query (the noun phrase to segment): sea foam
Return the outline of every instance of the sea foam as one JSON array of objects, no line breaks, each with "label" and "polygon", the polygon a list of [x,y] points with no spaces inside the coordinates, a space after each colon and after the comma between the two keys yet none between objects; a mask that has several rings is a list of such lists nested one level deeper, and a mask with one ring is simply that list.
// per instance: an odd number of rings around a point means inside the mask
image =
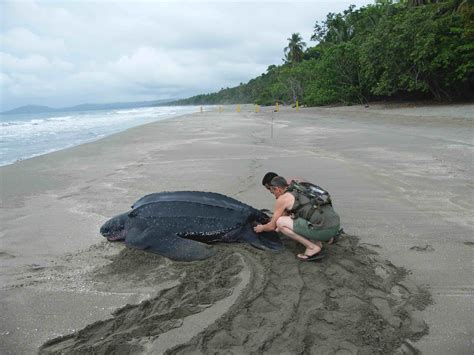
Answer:
[{"label": "sea foam", "polygon": [[0,166],[11,164],[16,161],[60,150],[88,142],[137,126],[190,113],[199,111],[199,107],[191,106],[164,106],[162,107],[148,107],[129,109],[67,112],[32,114],[4,115],[0,117]]}]

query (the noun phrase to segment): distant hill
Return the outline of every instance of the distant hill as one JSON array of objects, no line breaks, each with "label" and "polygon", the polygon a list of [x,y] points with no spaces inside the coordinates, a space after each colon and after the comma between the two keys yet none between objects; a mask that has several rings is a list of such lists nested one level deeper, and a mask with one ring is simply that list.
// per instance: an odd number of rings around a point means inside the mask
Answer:
[{"label": "distant hill", "polygon": [[55,111],[56,110],[50,107],[38,105],[27,105],[15,109],[3,112],[1,113],[4,114],[19,114],[38,113],[43,113]]},{"label": "distant hill", "polygon": [[29,105],[23,106],[10,110],[2,112],[0,113],[5,115],[10,114],[25,114],[38,113],[57,112],[80,111],[102,110],[113,109],[123,109],[145,107],[151,107],[164,105],[174,100],[156,100],[152,101],[130,102],[107,103],[99,104],[82,104],[70,107],[58,108],[54,108],[46,106],[36,105]]}]

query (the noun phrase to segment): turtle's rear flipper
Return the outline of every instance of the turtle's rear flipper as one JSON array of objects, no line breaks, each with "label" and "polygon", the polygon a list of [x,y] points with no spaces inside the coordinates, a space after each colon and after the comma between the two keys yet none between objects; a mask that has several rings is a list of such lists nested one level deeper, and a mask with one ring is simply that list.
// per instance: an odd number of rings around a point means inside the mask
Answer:
[{"label": "turtle's rear flipper", "polygon": [[205,259],[212,256],[216,253],[211,246],[195,241],[181,238],[175,234],[170,234],[169,229],[157,227],[151,227],[142,232],[128,233],[126,240],[126,244],[136,248],[149,251],[163,256],[176,261],[192,261]]}]

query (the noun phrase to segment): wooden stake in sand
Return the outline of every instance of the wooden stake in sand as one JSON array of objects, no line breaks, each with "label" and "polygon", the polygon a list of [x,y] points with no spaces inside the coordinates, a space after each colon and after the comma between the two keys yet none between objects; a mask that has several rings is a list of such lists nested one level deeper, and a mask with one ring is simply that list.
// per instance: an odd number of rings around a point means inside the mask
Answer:
[{"label": "wooden stake in sand", "polygon": [[272,112],[271,120],[272,118],[271,123],[271,139],[273,139],[273,133],[274,119],[274,115]]}]

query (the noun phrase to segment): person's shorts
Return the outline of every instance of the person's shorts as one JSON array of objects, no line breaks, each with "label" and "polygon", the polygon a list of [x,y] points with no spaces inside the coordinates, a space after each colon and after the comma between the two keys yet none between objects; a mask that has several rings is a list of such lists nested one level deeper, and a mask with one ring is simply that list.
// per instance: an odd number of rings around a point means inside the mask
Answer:
[{"label": "person's shorts", "polygon": [[340,228],[339,224],[333,227],[326,228],[322,229],[314,226],[308,221],[302,218],[297,218],[293,220],[293,228],[294,232],[300,235],[313,241],[321,241],[326,242],[328,241],[337,234]]}]

